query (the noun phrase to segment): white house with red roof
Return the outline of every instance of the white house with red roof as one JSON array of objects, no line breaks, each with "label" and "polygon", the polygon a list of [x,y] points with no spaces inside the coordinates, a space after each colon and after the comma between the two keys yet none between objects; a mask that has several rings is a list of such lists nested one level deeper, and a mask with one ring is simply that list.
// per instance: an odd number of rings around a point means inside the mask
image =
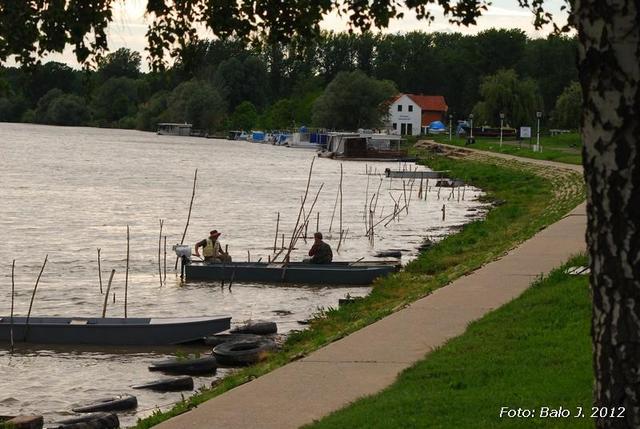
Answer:
[{"label": "white house with red roof", "polygon": [[440,121],[445,122],[446,114],[448,107],[443,96],[418,95],[414,94],[400,94],[393,99],[389,106],[389,113],[387,121],[387,125],[391,133],[405,135],[420,135],[424,127],[435,121]]}]

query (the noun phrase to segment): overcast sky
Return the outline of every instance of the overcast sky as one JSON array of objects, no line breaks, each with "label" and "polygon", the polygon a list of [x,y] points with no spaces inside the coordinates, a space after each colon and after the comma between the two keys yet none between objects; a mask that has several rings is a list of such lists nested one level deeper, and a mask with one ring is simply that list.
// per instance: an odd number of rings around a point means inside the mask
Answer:
[{"label": "overcast sky", "polygon": [[[473,27],[460,27],[448,23],[437,6],[430,7],[436,17],[434,22],[429,25],[423,21],[417,20],[411,12],[405,13],[405,18],[391,21],[389,28],[381,30],[382,33],[400,33],[418,30],[429,32],[442,31],[472,34],[491,28],[521,29],[531,37],[546,37],[552,29],[535,30],[533,26],[533,16],[531,12],[519,7],[516,0],[494,0],[488,11],[478,20],[478,25]],[[109,29],[109,45],[111,50],[115,50],[121,47],[125,47],[141,52],[144,59],[146,57],[144,50],[146,46],[145,34],[147,25],[144,15],[146,0],[124,0],[116,3],[113,22]],[[347,29],[346,20],[339,17],[334,13],[325,18],[322,27],[327,30],[342,31]],[[557,24],[564,24],[566,20],[566,13],[560,11],[563,0],[548,0],[546,7],[555,15]],[[78,66],[71,48],[69,48],[62,54],[49,55],[44,61],[54,60],[66,63],[74,67]],[[206,33],[200,36],[208,37]],[[142,68],[147,69],[146,63]]]}]

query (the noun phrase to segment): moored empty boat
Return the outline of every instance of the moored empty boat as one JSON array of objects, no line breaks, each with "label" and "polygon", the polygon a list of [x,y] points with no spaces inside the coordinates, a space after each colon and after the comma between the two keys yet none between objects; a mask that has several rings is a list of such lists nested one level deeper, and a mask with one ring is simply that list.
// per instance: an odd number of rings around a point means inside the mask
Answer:
[{"label": "moored empty boat", "polygon": [[41,344],[116,345],[169,345],[186,343],[195,341],[230,328],[230,316],[217,316],[215,317],[155,318],[97,318],[75,317],[29,317],[0,317],[0,341],[10,341],[12,336],[14,341]]},{"label": "moored empty boat", "polygon": [[413,170],[392,170],[388,168],[384,172],[386,177],[393,178],[405,178],[428,179],[437,179],[445,177],[445,172],[437,171]]}]

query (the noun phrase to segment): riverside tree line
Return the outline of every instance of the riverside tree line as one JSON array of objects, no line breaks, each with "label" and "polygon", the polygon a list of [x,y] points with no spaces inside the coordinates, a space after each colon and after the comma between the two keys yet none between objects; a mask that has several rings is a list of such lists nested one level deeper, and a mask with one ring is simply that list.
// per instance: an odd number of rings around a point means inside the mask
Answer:
[{"label": "riverside tree line", "polygon": [[98,59],[91,69],[77,70],[58,62],[0,69],[0,121],[66,125],[84,125],[154,130],[157,122],[190,122],[197,128],[212,131],[227,129],[284,129],[305,124],[333,129],[371,128],[380,126],[386,110],[385,101],[399,92],[444,95],[454,119],[464,119],[473,112],[476,124],[497,125],[501,111],[506,114],[506,123],[512,126],[529,125],[535,121],[535,111],[545,112],[547,126],[574,129],[579,126],[581,99],[575,64],[577,40],[564,36],[550,36],[544,39],[530,39],[522,31],[492,29],[473,35],[415,32],[391,35],[325,33],[313,40],[294,39],[287,43],[254,42],[250,44],[234,39],[196,41],[181,50],[173,66],[162,71],[141,72],[142,55],[123,47]]}]

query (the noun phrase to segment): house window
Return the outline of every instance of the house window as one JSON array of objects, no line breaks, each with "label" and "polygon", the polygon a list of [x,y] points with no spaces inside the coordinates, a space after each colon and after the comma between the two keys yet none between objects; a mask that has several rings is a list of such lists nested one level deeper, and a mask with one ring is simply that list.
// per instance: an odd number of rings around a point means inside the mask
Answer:
[{"label": "house window", "polygon": [[393,123],[392,125],[394,130],[398,129],[397,128],[397,123]]},{"label": "house window", "polygon": [[402,112],[402,105],[398,105],[397,107],[397,111],[400,112]]},{"label": "house window", "polygon": [[409,112],[413,112],[413,105],[408,105],[408,110]]}]

